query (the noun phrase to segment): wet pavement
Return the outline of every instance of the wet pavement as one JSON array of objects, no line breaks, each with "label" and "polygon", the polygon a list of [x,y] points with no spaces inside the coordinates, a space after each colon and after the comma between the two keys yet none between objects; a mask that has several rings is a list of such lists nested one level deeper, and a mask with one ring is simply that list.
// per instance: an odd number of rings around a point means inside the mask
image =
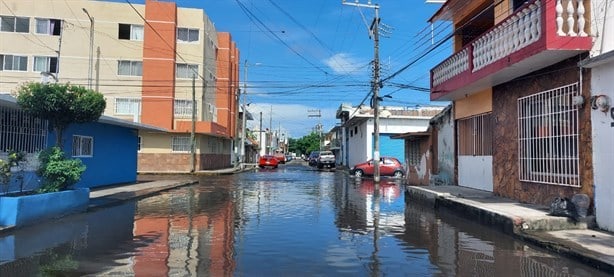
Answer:
[{"label": "wet pavement", "polygon": [[[276,170],[260,170],[222,176],[173,176],[173,183],[163,183],[158,180],[169,180],[169,176],[146,176],[141,184],[149,184],[148,194],[132,194],[121,191],[92,192],[92,197],[105,204],[96,206],[87,213],[75,215],[6,233],[0,235],[0,276],[62,275],[69,276],[95,275],[144,276],[221,276],[349,275],[437,276],[608,276],[605,273],[479,224],[450,212],[436,210],[429,206],[406,199],[405,187],[397,182],[385,181],[377,190],[372,180],[355,181],[342,172],[321,172],[299,164],[288,164]],[[152,194],[158,184],[162,191]]]}]

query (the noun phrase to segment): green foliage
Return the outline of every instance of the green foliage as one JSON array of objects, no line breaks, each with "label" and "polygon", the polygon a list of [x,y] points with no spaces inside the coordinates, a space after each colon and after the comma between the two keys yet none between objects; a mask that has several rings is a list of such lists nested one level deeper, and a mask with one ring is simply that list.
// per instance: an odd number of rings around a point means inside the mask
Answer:
[{"label": "green foliage", "polygon": [[320,138],[318,133],[314,132],[308,135],[301,138],[297,139],[290,138],[289,143],[290,147],[289,151],[294,152],[298,154],[303,154],[308,155],[312,151],[319,150],[320,146]]},{"label": "green foliage", "polygon": [[71,123],[83,123],[95,121],[102,115],[106,106],[106,101],[101,93],[78,86],[67,84],[45,84],[34,82],[30,82],[20,87],[17,92],[16,98],[19,105],[25,112],[33,116],[48,120],[51,124],[56,132],[56,146],[61,146],[61,142],[63,130]]},{"label": "green foliage", "polygon": [[77,183],[86,168],[79,159],[67,159],[59,147],[52,147],[42,151],[39,155],[39,159],[40,165],[37,173],[42,179],[42,185],[38,192],[41,193],[61,191],[66,189]]},{"label": "green foliage", "polygon": [[[22,165],[25,161],[26,154],[23,152],[10,150],[8,154],[8,158],[6,162],[0,159],[0,182],[4,187],[3,191],[8,193],[8,189],[11,179],[13,172],[10,170],[15,167],[21,168]],[[19,178],[24,176],[18,175]],[[18,172],[21,173],[22,169]]]}]

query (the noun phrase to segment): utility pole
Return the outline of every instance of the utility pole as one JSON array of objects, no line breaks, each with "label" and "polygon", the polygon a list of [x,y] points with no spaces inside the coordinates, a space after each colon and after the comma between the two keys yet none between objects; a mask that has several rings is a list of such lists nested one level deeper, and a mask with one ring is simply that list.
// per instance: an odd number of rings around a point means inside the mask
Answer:
[{"label": "utility pole", "polygon": [[247,81],[248,65],[247,60],[245,60],[244,65],[244,81],[243,85],[244,89],[243,88],[242,109],[242,129],[241,133],[240,152],[240,158],[241,168],[243,168],[245,161],[245,148],[246,130],[247,112],[246,107],[247,85]]},{"label": "utility pole", "polygon": [[318,117],[318,123],[315,130],[318,134],[319,142],[319,150],[322,150],[322,133],[321,114],[321,110],[319,109],[315,109],[311,110],[308,110],[309,113],[313,113],[312,114],[308,114],[308,117]]},{"label": "utility pole", "polygon": [[193,173],[195,172],[196,157],[195,144],[195,136],[196,110],[196,106],[195,91],[196,93],[195,84],[195,78],[196,78],[195,74],[193,74],[192,79],[192,112],[191,133],[190,140],[191,162],[191,167],[190,172]]},{"label": "utility pole", "polygon": [[269,130],[270,138],[268,142],[268,147],[267,154],[272,154],[271,150],[272,144],[272,129],[272,104],[270,107],[270,115]]},{"label": "utility pole", "polygon": [[[264,144],[264,142],[262,136],[262,125],[263,113],[261,110],[260,114],[259,131],[259,141],[261,145],[261,147],[266,147]],[[265,149],[265,155],[266,153],[266,148]],[[265,135],[265,139],[266,141],[266,137]]]},{"label": "utility pole", "polygon": [[90,35],[89,50],[88,71],[88,89],[92,90],[92,76],[93,68],[92,70],[93,60],[93,55],[94,35],[94,19],[85,8],[82,8],[83,12],[87,15],[90,21]]},{"label": "utility pole", "polygon": [[379,25],[380,21],[379,14],[379,4],[371,4],[370,0],[365,4],[358,3],[358,0],[353,3],[342,0],[342,4],[357,7],[373,8],[375,12],[374,18],[370,26],[370,35],[374,41],[374,77],[372,83],[373,96],[372,99],[372,107],[374,111],[374,148],[373,153],[374,169],[374,173],[373,175],[376,186],[380,181],[380,146],[379,123],[379,90],[382,84],[380,82],[380,73],[379,50]]}]

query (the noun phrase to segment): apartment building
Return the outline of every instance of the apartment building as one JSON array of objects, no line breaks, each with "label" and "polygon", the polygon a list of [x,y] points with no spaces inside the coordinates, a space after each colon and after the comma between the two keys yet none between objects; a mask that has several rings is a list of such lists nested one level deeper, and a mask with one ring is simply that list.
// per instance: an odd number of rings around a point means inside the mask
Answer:
[{"label": "apartment building", "polygon": [[[140,149],[138,153],[139,171],[186,171],[229,167],[236,135],[238,64],[239,52],[230,34],[217,32],[213,24],[203,10],[177,7],[175,3],[148,0],[143,4],[97,1],[6,0],[0,3],[0,92],[11,92],[27,81],[47,81],[68,82],[89,87],[104,94],[107,101],[106,115],[151,125],[166,129],[165,133],[142,133],[139,138]],[[192,129],[195,134],[194,152],[191,137]]]}]

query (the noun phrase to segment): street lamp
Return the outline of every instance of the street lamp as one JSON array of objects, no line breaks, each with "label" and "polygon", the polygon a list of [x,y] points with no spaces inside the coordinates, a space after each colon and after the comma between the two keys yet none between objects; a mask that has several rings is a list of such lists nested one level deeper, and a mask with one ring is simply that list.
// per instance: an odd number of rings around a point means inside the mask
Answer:
[{"label": "street lamp", "polygon": [[90,21],[90,30],[89,39],[90,37],[88,68],[88,89],[92,90],[92,74],[93,54],[94,34],[94,19],[85,8],[82,8],[83,12],[87,15]]}]

